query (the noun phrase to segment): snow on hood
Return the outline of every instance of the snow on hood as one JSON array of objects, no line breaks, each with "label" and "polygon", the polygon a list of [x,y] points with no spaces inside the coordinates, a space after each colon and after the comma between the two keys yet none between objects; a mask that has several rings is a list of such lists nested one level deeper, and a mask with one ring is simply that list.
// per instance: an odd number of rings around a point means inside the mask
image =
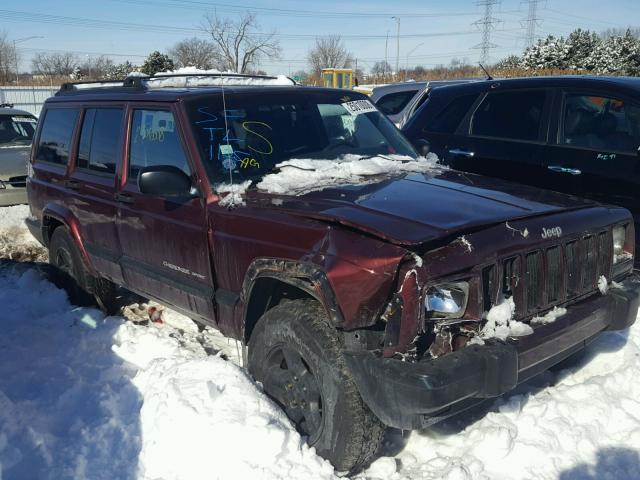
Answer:
[{"label": "snow on hood", "polygon": [[367,177],[408,172],[422,173],[432,170],[446,168],[437,164],[438,158],[435,154],[430,153],[425,157],[413,158],[400,155],[389,155],[364,158],[358,155],[348,154],[342,156],[337,160],[293,159],[277,164],[278,172],[269,174],[263,177],[262,181],[257,184],[257,188],[274,194],[299,195],[331,187],[349,184],[361,184],[369,181]]}]

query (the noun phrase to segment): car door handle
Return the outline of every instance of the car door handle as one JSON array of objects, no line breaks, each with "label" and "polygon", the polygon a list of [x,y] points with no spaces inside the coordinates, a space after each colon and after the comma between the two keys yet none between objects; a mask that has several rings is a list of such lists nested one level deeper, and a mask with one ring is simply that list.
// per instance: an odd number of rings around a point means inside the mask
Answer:
[{"label": "car door handle", "polygon": [[476,152],[459,149],[453,149],[449,150],[449,153],[453,155],[463,156],[469,158],[475,157],[475,153]]},{"label": "car door handle", "polygon": [[134,199],[131,195],[124,193],[115,193],[114,196],[115,200],[120,202],[125,203],[131,204],[134,203]]},{"label": "car door handle", "polygon": [[65,188],[68,188],[72,190],[79,190],[81,185],[80,182],[73,180],[65,180],[64,183],[63,182]]},{"label": "car door handle", "polygon": [[564,167],[560,166],[548,166],[548,169],[554,172],[559,173],[567,173],[573,175],[579,175],[582,173],[581,170],[577,169]]}]

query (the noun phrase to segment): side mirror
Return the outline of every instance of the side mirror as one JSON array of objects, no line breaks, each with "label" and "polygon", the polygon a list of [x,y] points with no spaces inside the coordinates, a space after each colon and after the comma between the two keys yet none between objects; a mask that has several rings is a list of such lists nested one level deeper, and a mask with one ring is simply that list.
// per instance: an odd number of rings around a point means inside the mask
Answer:
[{"label": "side mirror", "polygon": [[175,166],[165,165],[159,165],[142,168],[139,173],[137,182],[140,192],[144,194],[163,197],[180,196],[191,196],[192,181],[184,172]]},{"label": "side mirror", "polygon": [[418,139],[414,141],[414,146],[419,155],[425,157],[430,151],[430,143],[428,140],[424,139]]}]

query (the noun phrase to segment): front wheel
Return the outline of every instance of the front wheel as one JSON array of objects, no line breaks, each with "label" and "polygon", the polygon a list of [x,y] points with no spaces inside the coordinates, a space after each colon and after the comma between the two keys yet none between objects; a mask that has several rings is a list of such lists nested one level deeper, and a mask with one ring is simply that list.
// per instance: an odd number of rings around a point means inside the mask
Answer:
[{"label": "front wheel", "polygon": [[342,343],[338,333],[329,324],[325,311],[317,302],[309,300],[284,301],[264,314],[254,329],[249,344],[248,366],[255,379],[262,383],[266,393],[280,405],[310,445],[315,447],[318,454],[331,461],[337,471],[353,473],[366,466],[379,447],[385,428],[364,403],[342,357]]}]

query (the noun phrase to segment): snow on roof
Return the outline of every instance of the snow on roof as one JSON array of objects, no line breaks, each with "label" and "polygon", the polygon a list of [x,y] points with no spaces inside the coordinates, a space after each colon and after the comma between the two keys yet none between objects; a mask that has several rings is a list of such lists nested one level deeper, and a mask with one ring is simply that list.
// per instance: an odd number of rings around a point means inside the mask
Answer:
[{"label": "snow on roof", "polygon": [[[246,76],[232,72],[223,72],[214,69],[208,70],[204,70],[193,67],[184,67],[179,69],[171,71],[160,72],[155,75],[156,78],[143,79],[142,82],[147,88],[163,88],[172,87],[181,88],[197,86],[210,86],[227,85],[231,86],[246,85],[295,85],[294,81],[283,75],[279,75],[275,77],[259,76]],[[174,77],[183,73],[185,77]],[[165,76],[168,78],[157,78]]]},{"label": "snow on roof", "polygon": [[361,184],[367,182],[367,177],[372,177],[384,174],[396,174],[406,172],[422,173],[437,169],[446,168],[437,164],[438,158],[434,153],[429,153],[427,157],[420,157],[416,159],[407,156],[397,155],[388,155],[363,158],[359,155],[347,154],[342,156],[337,160],[299,159],[292,159],[276,165],[278,172],[266,175],[256,186],[270,193],[298,195],[331,187],[348,184]]}]

